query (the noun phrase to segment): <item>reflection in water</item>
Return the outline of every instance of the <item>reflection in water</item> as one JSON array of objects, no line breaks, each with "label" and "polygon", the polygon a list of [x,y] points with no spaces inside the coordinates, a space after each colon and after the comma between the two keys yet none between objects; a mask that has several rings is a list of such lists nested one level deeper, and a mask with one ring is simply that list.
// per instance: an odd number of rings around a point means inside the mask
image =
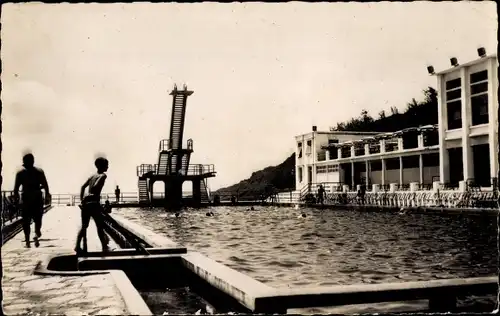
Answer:
[{"label": "reflection in water", "polygon": [[[259,207],[259,212],[240,207],[215,207],[208,210],[214,212],[215,216],[206,216],[207,209],[183,211],[178,218],[160,209],[120,209],[117,213],[136,221],[188,247],[193,248],[214,259],[271,286],[283,287],[367,283],[380,283],[467,277],[489,276],[497,273],[497,236],[496,217],[440,216],[417,214],[400,215],[388,213],[360,212],[264,207]],[[302,213],[308,215],[304,219]]]}]

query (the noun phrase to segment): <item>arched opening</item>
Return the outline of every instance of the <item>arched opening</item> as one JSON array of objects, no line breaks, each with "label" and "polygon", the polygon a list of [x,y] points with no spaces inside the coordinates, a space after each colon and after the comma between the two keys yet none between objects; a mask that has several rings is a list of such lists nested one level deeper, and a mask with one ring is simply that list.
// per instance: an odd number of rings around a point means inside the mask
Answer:
[{"label": "arched opening", "polygon": [[183,199],[188,199],[192,198],[193,192],[193,186],[192,181],[184,181],[182,187],[182,195]]},{"label": "arched opening", "polygon": [[164,198],[165,191],[165,187],[163,182],[161,181],[156,181],[153,186],[153,199],[160,199]]}]

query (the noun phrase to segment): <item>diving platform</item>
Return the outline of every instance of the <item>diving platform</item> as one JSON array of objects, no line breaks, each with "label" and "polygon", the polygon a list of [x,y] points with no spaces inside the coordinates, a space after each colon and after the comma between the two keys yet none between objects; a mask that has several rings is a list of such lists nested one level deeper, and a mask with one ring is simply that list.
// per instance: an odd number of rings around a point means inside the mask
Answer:
[{"label": "diving platform", "polygon": [[[211,200],[208,188],[208,178],[215,177],[216,173],[213,164],[192,164],[190,160],[193,152],[193,139],[188,139],[185,147],[183,147],[183,140],[187,101],[187,97],[193,94],[193,91],[188,90],[186,85],[181,91],[175,85],[173,91],[169,94],[173,96],[170,130],[170,139],[165,139],[160,141],[158,149],[158,164],[142,164],[137,167],[137,172],[139,192],[139,200],[142,205],[158,205],[157,201],[153,201],[153,189],[154,183],[160,181],[165,183],[165,192],[163,200],[161,204],[169,208],[178,208],[184,205],[195,206],[210,204]],[[193,193],[191,198],[187,199],[182,197],[182,186],[185,181],[191,181],[193,185]]]}]

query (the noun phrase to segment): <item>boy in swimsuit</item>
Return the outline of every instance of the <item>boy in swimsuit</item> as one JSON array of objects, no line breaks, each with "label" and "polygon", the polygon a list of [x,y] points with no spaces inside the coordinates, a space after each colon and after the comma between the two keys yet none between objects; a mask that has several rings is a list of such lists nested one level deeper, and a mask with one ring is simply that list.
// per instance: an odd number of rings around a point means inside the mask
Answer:
[{"label": "boy in swimsuit", "polygon": [[[108,239],[104,231],[102,221],[102,212],[104,211],[100,203],[100,198],[101,192],[106,180],[107,176],[105,173],[108,169],[109,164],[107,159],[100,157],[95,160],[95,165],[97,169],[97,173],[91,176],[82,186],[80,196],[82,203],[81,207],[82,213],[82,226],[78,234],[75,250],[77,253],[86,252],[86,243],[84,243],[84,249],[81,248],[81,243],[82,239],[86,239],[86,233],[91,217],[93,218],[96,226],[98,235],[102,245],[103,252],[108,251]],[[88,193],[84,198],[84,192],[88,186]]]}]

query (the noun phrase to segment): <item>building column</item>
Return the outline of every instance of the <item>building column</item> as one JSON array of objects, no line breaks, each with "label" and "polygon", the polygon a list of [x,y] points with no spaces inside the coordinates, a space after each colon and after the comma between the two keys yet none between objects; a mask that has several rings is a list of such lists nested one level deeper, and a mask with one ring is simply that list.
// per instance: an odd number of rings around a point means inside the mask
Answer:
[{"label": "building column", "polygon": [[154,183],[156,183],[152,180],[151,179],[147,180],[147,181],[149,185],[149,190],[150,202],[154,201],[153,200],[154,188]]},{"label": "building column", "polygon": [[401,186],[403,183],[403,158],[401,155],[399,158],[399,182]]},{"label": "building column", "polygon": [[417,135],[418,148],[422,149],[423,148],[424,148],[423,134],[421,133]]},{"label": "building column", "polygon": [[419,157],[419,170],[420,180],[420,184],[423,184],[424,182],[424,171],[423,158],[423,154],[420,154]]},{"label": "building column", "polygon": [[437,79],[438,95],[438,120],[439,142],[439,160],[440,182],[442,184],[449,182],[449,155],[446,144],[445,135],[447,128],[447,114],[445,89],[445,83],[443,79],[443,75],[438,75]]},{"label": "building column", "polygon": [[490,162],[490,178],[497,178],[499,169],[498,154],[499,147],[498,138],[498,124],[499,124],[497,115],[498,111],[497,107],[498,103],[497,94],[497,66],[495,58],[490,58],[488,70],[488,104],[489,126],[489,135],[488,135]]},{"label": "building column", "polygon": [[364,151],[365,155],[369,155],[370,154],[369,150],[369,146],[371,145],[368,144],[364,144]]},{"label": "building column", "polygon": [[462,121],[462,146],[463,168],[463,180],[466,181],[469,179],[474,179],[473,158],[469,135],[470,133],[471,117],[472,113],[469,99],[470,93],[470,88],[468,72],[468,68],[464,67],[460,69],[460,74],[462,85],[461,103]]},{"label": "building column", "polygon": [[367,159],[365,163],[366,176],[365,183],[368,188],[369,182],[369,181],[371,173],[370,167],[370,163]]},{"label": "building column", "polygon": [[328,160],[326,161],[330,160],[330,151],[327,149],[325,152],[325,160]]},{"label": "building column", "polygon": [[[197,180],[192,180],[192,187],[193,193],[192,191],[193,200],[196,205],[199,205],[201,202],[201,184],[200,180],[196,179]],[[202,179],[201,181],[203,181]]]},{"label": "building column", "polygon": [[382,185],[385,185],[386,168],[386,161],[385,159],[381,159],[382,170],[381,171],[381,179]]},{"label": "building column", "polygon": [[404,149],[403,139],[402,137],[398,137],[397,139],[398,143],[398,150],[401,151]]},{"label": "building column", "polygon": [[354,162],[351,162],[351,173],[352,189],[354,190],[356,184],[355,181],[355,169],[354,171],[355,166]]},{"label": "building column", "polygon": [[340,147],[338,147],[337,150],[337,154],[338,158],[342,158],[342,151]]},{"label": "building column", "polygon": [[386,152],[385,147],[385,143],[386,143],[385,139],[381,139],[379,143],[380,145],[380,153],[384,153]]}]

